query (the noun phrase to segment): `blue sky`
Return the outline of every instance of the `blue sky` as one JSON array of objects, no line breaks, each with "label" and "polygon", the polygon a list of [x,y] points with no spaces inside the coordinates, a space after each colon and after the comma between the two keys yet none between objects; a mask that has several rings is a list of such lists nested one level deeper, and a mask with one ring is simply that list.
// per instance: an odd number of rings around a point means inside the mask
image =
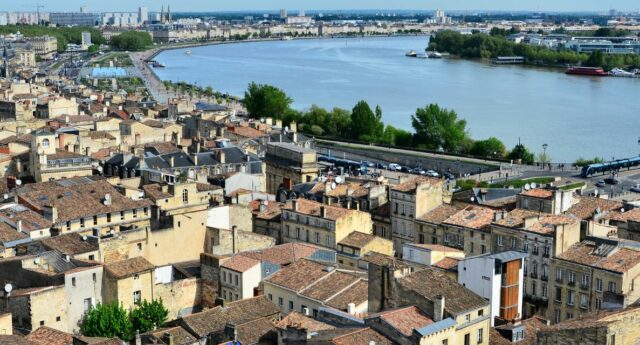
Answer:
[{"label": "blue sky", "polygon": [[[636,0],[509,0],[364,0],[228,0],[180,0],[171,2],[167,1],[165,5],[170,4],[175,11],[210,11],[233,10],[275,10],[280,8],[295,9],[303,8],[308,10],[315,9],[323,10],[330,9],[431,9],[440,8],[452,10],[528,10],[551,11],[599,11],[604,12],[611,8],[622,10],[640,10],[640,1]],[[48,0],[39,2],[45,5],[44,11],[77,11],[81,5],[87,5],[91,11],[132,11],[141,5],[149,7],[151,11],[155,10],[159,11],[162,0]],[[22,0],[0,0],[0,11],[30,11],[38,1]]]}]

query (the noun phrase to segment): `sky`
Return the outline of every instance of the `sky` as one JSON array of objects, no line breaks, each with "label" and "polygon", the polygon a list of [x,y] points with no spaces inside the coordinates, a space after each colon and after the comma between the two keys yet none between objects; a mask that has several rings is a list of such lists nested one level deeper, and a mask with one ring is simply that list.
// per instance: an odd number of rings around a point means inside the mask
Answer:
[{"label": "sky", "polygon": [[[623,11],[640,9],[640,1],[636,0],[489,0],[181,0],[172,2],[167,0],[164,5],[171,5],[173,11],[180,12],[250,10],[274,10],[285,8],[292,10],[303,9],[307,10],[352,9],[401,9],[430,10],[440,8],[446,10],[499,10],[566,11],[588,11],[605,12],[612,8]],[[41,11],[78,11],[80,6],[84,5],[88,6],[90,11],[135,11],[140,6],[148,6],[150,11],[159,11],[163,0],[23,0],[0,0],[0,11],[35,11],[35,5],[39,3],[46,6]]]}]

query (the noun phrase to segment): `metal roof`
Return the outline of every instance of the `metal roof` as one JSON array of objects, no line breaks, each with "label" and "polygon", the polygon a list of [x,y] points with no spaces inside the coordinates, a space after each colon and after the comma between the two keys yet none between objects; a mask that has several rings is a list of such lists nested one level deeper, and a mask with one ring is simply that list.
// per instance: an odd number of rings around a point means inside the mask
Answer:
[{"label": "metal roof", "polygon": [[456,326],[456,322],[452,318],[448,318],[443,320],[420,328],[415,330],[417,332],[424,337],[443,330]]}]

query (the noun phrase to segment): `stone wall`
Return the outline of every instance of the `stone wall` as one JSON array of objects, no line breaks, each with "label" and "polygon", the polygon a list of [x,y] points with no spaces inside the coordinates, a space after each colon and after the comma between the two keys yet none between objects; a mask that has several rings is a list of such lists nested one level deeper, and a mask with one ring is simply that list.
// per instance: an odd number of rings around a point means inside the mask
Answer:
[{"label": "stone wall", "polygon": [[194,307],[200,306],[202,301],[202,291],[201,280],[196,278],[188,278],[164,284],[158,284],[154,286],[154,298],[157,299],[161,298],[165,307],[167,308],[169,312],[168,319],[171,320],[193,312]]}]

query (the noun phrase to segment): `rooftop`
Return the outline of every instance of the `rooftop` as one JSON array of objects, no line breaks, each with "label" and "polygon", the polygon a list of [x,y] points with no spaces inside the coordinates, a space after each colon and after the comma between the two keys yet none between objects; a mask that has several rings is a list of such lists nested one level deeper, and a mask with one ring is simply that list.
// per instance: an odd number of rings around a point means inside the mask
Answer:
[{"label": "rooftop", "polygon": [[135,274],[138,274],[150,271],[156,267],[143,257],[137,257],[135,258],[129,259],[107,264],[106,263],[104,267],[107,272],[112,276],[118,279],[126,278]]},{"label": "rooftop", "polygon": [[460,209],[457,207],[451,205],[443,204],[428,212],[418,217],[418,221],[428,222],[434,224],[440,224],[450,217],[457,213]]},{"label": "rooftop", "polygon": [[221,266],[221,267],[241,273],[243,273],[256,266],[256,265],[260,265],[260,261],[243,255],[242,254],[238,254],[225,261]]},{"label": "rooftop", "polygon": [[468,206],[447,219],[442,223],[478,230],[483,229],[489,225],[490,225],[494,218],[495,211],[488,208],[477,206]]},{"label": "rooftop", "polygon": [[304,329],[308,332],[314,332],[322,330],[336,329],[331,325],[321,322],[309,317],[295,311],[292,311],[276,324],[276,328],[285,329],[289,327],[300,329]]},{"label": "rooftop", "polygon": [[259,250],[242,252],[240,255],[262,261],[266,261],[274,264],[283,265],[287,265],[300,259],[309,257],[319,250],[327,250],[310,244],[296,242],[273,246],[269,248]]},{"label": "rooftop", "polygon": [[437,178],[422,176],[418,176],[410,179],[409,181],[394,185],[391,186],[391,190],[400,192],[405,193],[413,193],[420,186],[426,184],[432,186],[441,186],[443,183],[443,181]]},{"label": "rooftop", "polygon": [[623,247],[617,247],[613,244],[605,243],[597,243],[593,241],[587,240],[573,245],[563,253],[558,256],[558,259],[593,267],[616,272],[624,273],[640,264],[640,250]]},{"label": "rooftop", "polygon": [[435,301],[437,297],[441,295],[445,297],[445,310],[449,313],[455,315],[475,309],[481,308],[487,306],[488,302],[483,298],[469,290],[449,277],[443,272],[435,268],[428,268],[415,272],[399,280],[400,284],[431,301]]},{"label": "rooftop", "polygon": [[416,306],[410,306],[408,307],[386,311],[380,313],[373,316],[378,316],[388,324],[407,337],[412,336],[414,330],[434,323],[435,322]]},{"label": "rooftop", "polygon": [[536,189],[524,190],[520,193],[520,195],[537,198],[544,199],[549,199],[553,197],[553,191],[546,189],[538,188],[534,188]]},{"label": "rooftop", "polygon": [[59,330],[54,329],[44,326],[42,326],[37,329],[26,336],[26,339],[36,344],[41,345],[69,345],[73,343],[73,338],[72,334],[66,333]]},{"label": "rooftop", "polygon": [[366,246],[366,245],[380,237],[373,235],[360,232],[354,231],[341,240],[338,244],[351,247],[358,248],[362,248]]},{"label": "rooftop", "polygon": [[538,221],[526,228],[526,230],[542,234],[553,234],[557,226],[575,224],[576,224],[580,221],[578,219],[570,216],[554,215],[546,215],[539,218]]},{"label": "rooftop", "polygon": [[595,197],[591,197],[581,196],[578,201],[570,208],[564,213],[572,215],[580,219],[587,219],[592,217],[597,211],[602,212],[608,212],[621,209],[624,205],[622,203],[617,201],[599,198]]},{"label": "rooftop", "polygon": [[[359,211],[354,210],[342,208],[337,206],[327,205],[313,201],[305,199],[298,199],[294,201],[296,204],[296,208],[294,212],[311,216],[320,217],[321,215],[321,210],[323,207],[326,213],[326,218],[332,220],[337,220]],[[282,209],[294,211],[293,202],[288,202]]]}]

